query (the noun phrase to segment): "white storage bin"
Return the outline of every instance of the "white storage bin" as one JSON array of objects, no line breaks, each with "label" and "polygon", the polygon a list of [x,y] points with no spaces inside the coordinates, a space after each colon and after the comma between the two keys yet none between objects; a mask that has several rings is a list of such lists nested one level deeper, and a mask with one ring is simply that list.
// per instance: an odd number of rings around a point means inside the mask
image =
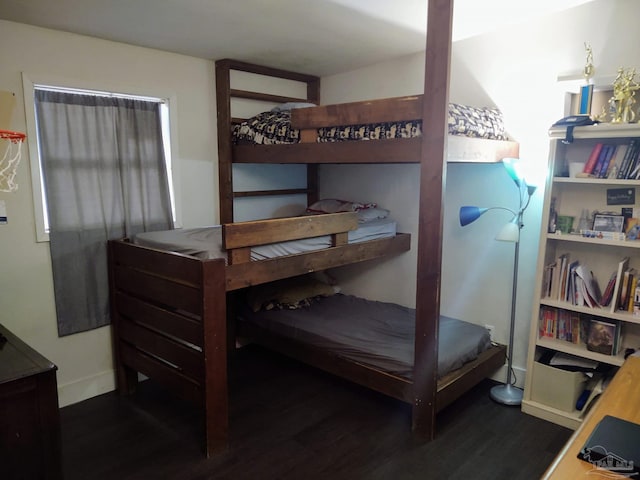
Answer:
[{"label": "white storage bin", "polygon": [[544,364],[535,361],[533,365],[532,379],[531,400],[567,412],[572,412],[576,410],[575,406],[578,398],[584,390],[586,382],[588,378],[584,373],[567,371]]}]

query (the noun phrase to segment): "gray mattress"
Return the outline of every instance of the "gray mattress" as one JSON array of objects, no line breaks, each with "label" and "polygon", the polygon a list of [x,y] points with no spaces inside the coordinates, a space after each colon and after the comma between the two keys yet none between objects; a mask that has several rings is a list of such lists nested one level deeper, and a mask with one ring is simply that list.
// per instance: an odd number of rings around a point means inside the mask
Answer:
[{"label": "gray mattress", "polygon": [[[311,307],[292,310],[276,310],[252,312],[248,309],[241,316],[241,321],[252,322],[277,334],[333,352],[350,360],[371,365],[393,374],[411,378],[413,373],[415,318],[415,310],[391,303],[372,301],[349,295],[339,294],[313,301]],[[481,326],[444,316],[440,317],[438,356],[438,374],[439,378],[473,360],[482,352],[491,346],[490,336],[487,330]]]}]

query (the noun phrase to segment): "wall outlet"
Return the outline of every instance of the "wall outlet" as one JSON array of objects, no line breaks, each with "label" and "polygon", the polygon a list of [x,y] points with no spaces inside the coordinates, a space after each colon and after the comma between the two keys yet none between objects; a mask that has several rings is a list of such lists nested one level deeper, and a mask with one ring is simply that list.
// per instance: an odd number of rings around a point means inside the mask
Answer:
[{"label": "wall outlet", "polygon": [[495,326],[491,325],[485,324],[485,328],[489,331],[490,337],[493,342],[494,339],[494,334]]}]

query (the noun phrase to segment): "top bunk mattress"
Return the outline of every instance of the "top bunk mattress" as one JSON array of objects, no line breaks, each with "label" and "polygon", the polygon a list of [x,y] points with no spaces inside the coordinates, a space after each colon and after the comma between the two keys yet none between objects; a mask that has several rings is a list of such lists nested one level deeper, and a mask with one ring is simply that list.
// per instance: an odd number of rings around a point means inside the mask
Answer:
[{"label": "top bunk mattress", "polygon": [[[140,233],[134,236],[133,241],[137,245],[171,251],[204,259],[226,258],[227,254],[222,245],[222,226],[215,226]],[[253,247],[251,253],[251,260],[260,260],[314,251],[330,247],[332,240],[330,235],[322,236]],[[396,236],[396,221],[389,218],[368,221],[360,224],[357,229],[348,232],[348,243],[355,243]]]},{"label": "top bunk mattress", "polygon": [[[288,144],[300,142],[300,130],[291,127],[291,109],[276,108],[270,111],[261,113],[233,127],[233,141],[237,144]],[[481,108],[450,103],[448,113],[448,135],[497,140],[507,140],[502,114],[498,109],[485,107]],[[318,142],[331,142],[357,140],[374,140],[398,138],[408,138],[421,136],[423,128],[421,119],[398,122],[365,124],[322,128],[318,129]]]},{"label": "top bunk mattress", "polygon": [[[314,299],[309,307],[293,309],[251,311],[248,307],[241,315],[241,321],[249,322],[282,336],[326,350],[348,359],[377,367],[387,372],[409,378],[413,376],[415,323],[415,310],[395,304],[369,300],[349,295],[337,294],[327,297]],[[476,358],[491,346],[490,333],[481,326],[441,315],[439,324],[438,353],[438,379]]]}]

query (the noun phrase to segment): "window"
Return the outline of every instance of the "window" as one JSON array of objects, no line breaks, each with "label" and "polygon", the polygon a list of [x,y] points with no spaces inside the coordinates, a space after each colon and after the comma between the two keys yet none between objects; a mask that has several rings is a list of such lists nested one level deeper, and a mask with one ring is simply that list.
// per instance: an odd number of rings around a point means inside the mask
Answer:
[{"label": "window", "polygon": [[44,228],[48,230],[59,336],[64,336],[104,326],[110,322],[108,290],[107,244],[109,240],[132,236],[141,232],[173,228],[172,206],[169,173],[166,162],[161,110],[164,102],[158,98],[117,95],[101,92],[54,88],[35,84],[34,97],[41,194],[47,203],[43,211]]},{"label": "window", "polygon": [[160,112],[162,127],[162,135],[167,175],[169,179],[169,185],[172,215],[174,226],[179,224],[174,186],[177,179],[177,166],[172,160],[172,148],[171,139],[172,123],[170,115],[171,107],[175,102],[175,98],[170,95],[163,95],[153,96],[135,93],[119,93],[117,88],[102,89],[94,88],[70,87],[71,83],[67,80],[53,79],[35,79],[23,73],[23,81],[27,122],[27,138],[32,178],[32,185],[34,201],[34,210],[36,226],[36,239],[40,242],[49,240],[49,222],[47,211],[44,177],[42,173],[42,167],[38,142],[38,128],[34,104],[36,90],[42,90],[83,95],[93,95],[97,97],[112,97],[157,102],[160,106]]}]

